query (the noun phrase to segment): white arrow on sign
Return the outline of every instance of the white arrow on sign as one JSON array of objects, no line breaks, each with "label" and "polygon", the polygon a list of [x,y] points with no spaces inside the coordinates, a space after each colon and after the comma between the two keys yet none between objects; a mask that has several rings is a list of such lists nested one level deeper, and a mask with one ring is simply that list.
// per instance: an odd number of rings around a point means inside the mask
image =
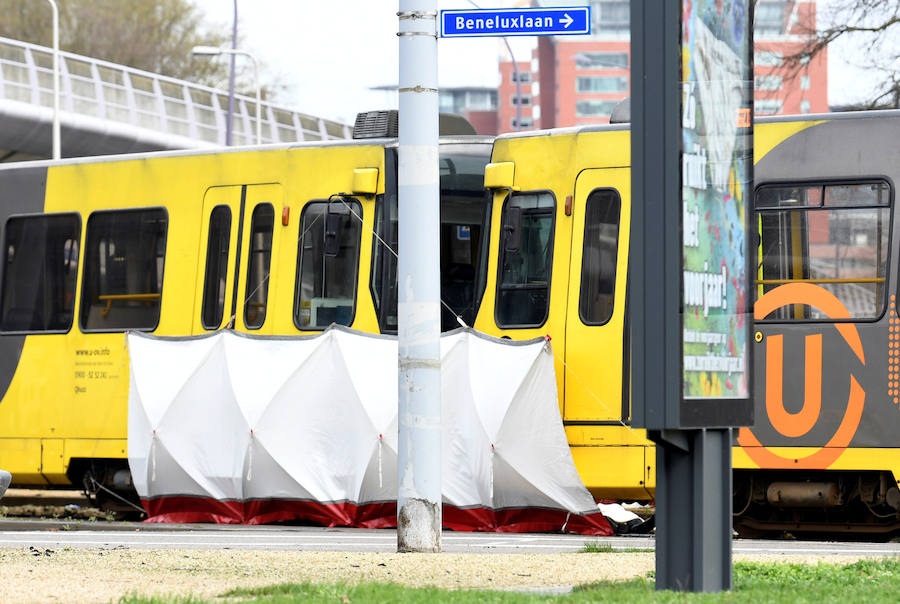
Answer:
[{"label": "white arrow on sign", "polygon": [[574,19],[566,13],[565,12],[564,17],[561,21],[562,24],[564,24],[564,28],[568,28],[574,21]]}]

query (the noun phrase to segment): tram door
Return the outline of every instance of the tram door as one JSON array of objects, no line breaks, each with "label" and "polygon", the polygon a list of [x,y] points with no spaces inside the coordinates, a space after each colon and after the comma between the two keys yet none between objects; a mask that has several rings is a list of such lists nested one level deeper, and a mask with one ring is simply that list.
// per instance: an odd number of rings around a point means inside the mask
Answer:
[{"label": "tram door", "polygon": [[563,421],[574,459],[585,482],[595,485],[615,485],[614,491],[632,490],[637,497],[645,493],[645,441],[635,431],[622,429],[630,420],[628,385],[626,303],[628,245],[631,191],[629,168],[583,170],[576,181],[566,326],[565,353],[566,364]]},{"label": "tram door", "polygon": [[202,333],[224,328],[268,334],[272,332],[269,310],[271,275],[275,269],[280,228],[276,228],[276,216],[280,220],[283,198],[280,184],[211,187],[204,196],[201,236],[200,268],[198,276],[193,333]]},{"label": "tram door", "polygon": [[594,169],[581,172],[576,182],[575,203],[568,295],[565,349],[566,363],[564,421],[585,425],[613,423],[617,425],[628,418],[627,398],[623,389],[626,273],[630,208],[630,171],[624,168]]}]

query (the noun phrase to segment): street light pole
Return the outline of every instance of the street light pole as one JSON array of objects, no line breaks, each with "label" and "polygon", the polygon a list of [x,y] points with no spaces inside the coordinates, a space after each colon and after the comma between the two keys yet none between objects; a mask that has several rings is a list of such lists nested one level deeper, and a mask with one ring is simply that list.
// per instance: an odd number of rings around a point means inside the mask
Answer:
[{"label": "street light pole", "polygon": [[195,46],[192,50],[192,54],[196,56],[206,56],[210,57],[222,55],[240,55],[248,57],[252,60],[254,68],[255,89],[256,95],[256,140],[258,145],[262,144],[261,131],[261,122],[262,118],[261,109],[261,97],[258,62],[257,58],[249,52],[237,49],[223,49],[218,47],[208,46]]},{"label": "street light pole", "polygon": [[[515,58],[510,44],[505,36],[500,39],[502,39],[510,56],[516,87],[516,94],[517,98],[516,107],[516,120],[515,131],[521,131],[521,108],[522,96],[520,76],[516,59]],[[481,7],[476,4],[473,0],[466,0],[477,9],[481,10]],[[502,99],[499,99],[499,103],[502,103]]]},{"label": "street light pole", "polygon": [[55,0],[47,0],[51,5],[53,12],[52,26],[53,46],[53,95],[54,101],[52,131],[52,154],[54,161],[61,158],[60,104],[60,76],[59,53],[59,11]]},{"label": "street light pole", "polygon": [[[234,96],[236,69],[236,57],[232,54],[230,62],[228,109],[226,124],[226,146],[232,146],[233,122]],[[237,49],[238,8],[237,4],[238,0],[234,0],[234,12],[232,36],[232,50]]]}]

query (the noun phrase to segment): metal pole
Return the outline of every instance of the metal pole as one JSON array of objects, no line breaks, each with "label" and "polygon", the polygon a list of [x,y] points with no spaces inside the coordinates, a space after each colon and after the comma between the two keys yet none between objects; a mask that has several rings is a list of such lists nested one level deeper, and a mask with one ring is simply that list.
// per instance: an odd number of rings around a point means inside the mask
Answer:
[{"label": "metal pole", "polygon": [[[229,84],[228,106],[226,122],[226,146],[232,146],[232,140],[233,117],[236,65],[236,56],[232,53],[231,58]],[[234,13],[232,39],[232,50],[237,50],[238,9],[238,0],[234,0]]]},{"label": "metal pole", "polygon": [[732,515],[731,428],[649,432],[656,443],[657,475],[656,502],[656,590],[718,592],[732,589]]},{"label": "metal pole", "polygon": [[57,160],[61,158],[61,140],[60,117],[60,79],[59,50],[59,11],[55,0],[48,0],[53,10],[52,29],[53,43],[53,97],[54,101],[52,131],[52,155],[53,159]]},{"label": "metal pole", "polygon": [[[191,52],[196,56],[218,56],[224,54],[231,55],[232,60],[238,55],[242,55],[250,58],[253,63],[254,71],[256,98],[256,144],[262,144],[261,131],[261,89],[260,85],[258,60],[254,55],[247,51],[232,49],[221,49],[216,47],[206,46],[195,46]],[[228,121],[230,125],[230,116]]]},{"label": "metal pole", "polygon": [[257,145],[262,145],[261,130],[261,123],[262,119],[261,110],[261,94],[259,76],[259,68],[257,58],[252,54],[242,51],[238,51],[242,54],[244,54],[252,60],[254,68],[256,107],[256,139]]},{"label": "metal pole", "polygon": [[442,517],[441,492],[441,457],[439,223],[437,39],[437,0],[399,0],[399,116],[398,185],[399,240],[398,281],[398,370],[398,513],[397,546],[399,552],[440,552]]},{"label": "metal pole", "polygon": [[250,58],[253,63],[254,70],[255,86],[256,114],[256,141],[257,145],[262,145],[261,130],[261,123],[262,119],[261,110],[261,91],[259,77],[259,69],[257,57],[249,52],[241,50],[233,50],[229,51],[222,51],[232,55],[233,60],[235,55],[239,54]]}]

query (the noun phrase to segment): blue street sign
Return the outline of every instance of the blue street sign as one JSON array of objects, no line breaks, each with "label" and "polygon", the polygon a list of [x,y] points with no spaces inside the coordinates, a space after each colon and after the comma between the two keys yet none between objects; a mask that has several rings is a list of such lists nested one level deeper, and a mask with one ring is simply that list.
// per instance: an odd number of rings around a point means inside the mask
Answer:
[{"label": "blue street sign", "polygon": [[590,8],[584,6],[558,8],[489,9],[475,10],[441,10],[441,37],[529,36],[548,35],[582,35],[590,33]]}]

